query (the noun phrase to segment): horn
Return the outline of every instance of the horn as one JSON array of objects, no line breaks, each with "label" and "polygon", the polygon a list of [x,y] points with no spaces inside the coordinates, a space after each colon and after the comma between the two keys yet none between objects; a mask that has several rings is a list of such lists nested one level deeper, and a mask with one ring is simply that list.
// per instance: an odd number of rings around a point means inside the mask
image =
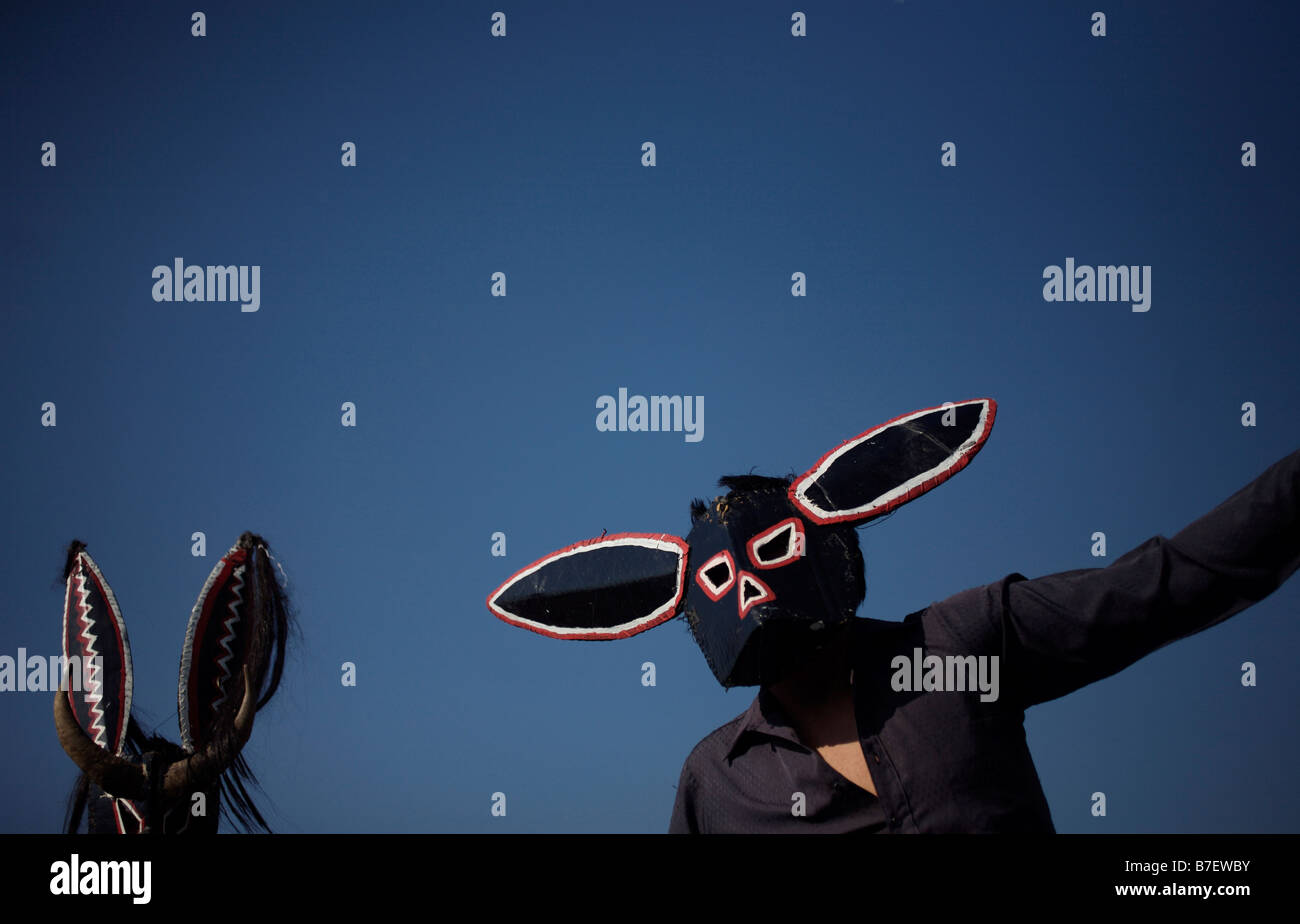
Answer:
[{"label": "horn", "polygon": [[149,786],[143,768],[108,751],[92,742],[76,721],[61,683],[54,703],[54,719],[59,740],[64,750],[90,781],[115,797],[139,800],[147,797]]},{"label": "horn", "polygon": [[249,664],[243,665],[244,696],[232,728],[225,737],[217,736],[199,751],[182,761],[175,762],[167,769],[163,783],[164,800],[170,802],[180,799],[187,793],[207,786],[225,771],[236,758],[251,735],[258,697],[251,681]]}]

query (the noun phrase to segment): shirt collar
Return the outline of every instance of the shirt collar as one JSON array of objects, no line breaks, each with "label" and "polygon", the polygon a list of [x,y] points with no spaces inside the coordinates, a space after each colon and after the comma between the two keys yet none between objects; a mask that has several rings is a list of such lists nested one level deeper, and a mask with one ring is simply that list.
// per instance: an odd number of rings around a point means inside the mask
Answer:
[{"label": "shirt collar", "polygon": [[742,717],[735,732],[728,744],[726,756],[729,760],[738,753],[746,736],[752,734],[777,738],[804,747],[777,699],[766,687],[761,687],[758,694]]},{"label": "shirt collar", "polygon": [[[728,761],[739,752],[746,737],[751,734],[776,738],[793,743],[802,748],[806,749],[774,694],[766,687],[760,687],[759,692],[743,715],[728,745],[726,756]],[[900,624],[856,617],[852,622],[853,627],[850,644],[854,645],[853,660],[857,661],[862,646],[870,644],[870,636],[896,628]]]}]

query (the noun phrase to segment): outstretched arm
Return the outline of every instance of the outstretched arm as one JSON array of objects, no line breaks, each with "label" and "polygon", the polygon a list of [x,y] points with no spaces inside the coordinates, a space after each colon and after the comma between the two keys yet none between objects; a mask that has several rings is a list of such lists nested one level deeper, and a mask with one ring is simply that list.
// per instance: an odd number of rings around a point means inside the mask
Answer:
[{"label": "outstretched arm", "polygon": [[1000,654],[1004,690],[1022,707],[1053,699],[1120,670],[1162,646],[1219,623],[1267,596],[1300,567],[1300,450],[1280,460],[1231,497],[1169,539],[1155,535],[1105,568],[1074,570],[1031,580],[1014,573],[995,583],[956,594],[929,609],[976,653]]}]

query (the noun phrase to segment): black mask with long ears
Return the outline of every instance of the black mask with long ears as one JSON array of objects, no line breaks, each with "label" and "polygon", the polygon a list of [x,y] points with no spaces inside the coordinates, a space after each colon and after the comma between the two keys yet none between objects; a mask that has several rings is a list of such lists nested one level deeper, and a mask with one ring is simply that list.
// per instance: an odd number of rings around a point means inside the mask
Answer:
[{"label": "black mask with long ears", "polygon": [[291,620],[287,595],[278,578],[265,540],[247,531],[214,567],[193,608],[183,648],[178,702],[182,741],[180,746],[160,736],[146,736],[131,716],[132,662],[126,627],[113,592],[81,541],[70,543],[65,566],[64,657],[85,664],[78,689],[60,689],[55,698],[54,717],[60,743],[82,772],[69,807],[67,833],[77,833],[85,813],[88,833],[215,833],[223,810],[243,830],[270,830],[244,785],[257,782],[240,753],[252,730],[254,714],[269,702],[281,681]]},{"label": "black mask with long ears", "polygon": [[902,415],[842,443],[796,479],[732,476],[719,481],[730,492],[708,504],[697,500],[691,505],[692,529],[686,539],[666,534],[622,533],[578,543],[555,552],[520,570],[487,597],[488,609],[508,623],[553,637],[571,639],[617,639],[637,634],[683,613],[714,675],[724,687],[766,684],[779,679],[831,636],[830,629],[851,619],[865,595],[864,569],[855,527],[922,495],[964,468],[987,440],[996,416],[996,402],[986,398],[946,404]]}]

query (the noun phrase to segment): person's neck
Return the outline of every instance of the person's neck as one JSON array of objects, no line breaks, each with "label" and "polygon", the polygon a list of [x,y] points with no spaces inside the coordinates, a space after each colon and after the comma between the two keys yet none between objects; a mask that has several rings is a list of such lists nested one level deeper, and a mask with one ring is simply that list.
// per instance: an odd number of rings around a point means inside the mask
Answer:
[{"label": "person's neck", "polygon": [[794,717],[823,709],[827,704],[844,697],[851,689],[851,671],[846,639],[837,639],[812,656],[795,671],[768,687],[770,691],[787,711]]}]

